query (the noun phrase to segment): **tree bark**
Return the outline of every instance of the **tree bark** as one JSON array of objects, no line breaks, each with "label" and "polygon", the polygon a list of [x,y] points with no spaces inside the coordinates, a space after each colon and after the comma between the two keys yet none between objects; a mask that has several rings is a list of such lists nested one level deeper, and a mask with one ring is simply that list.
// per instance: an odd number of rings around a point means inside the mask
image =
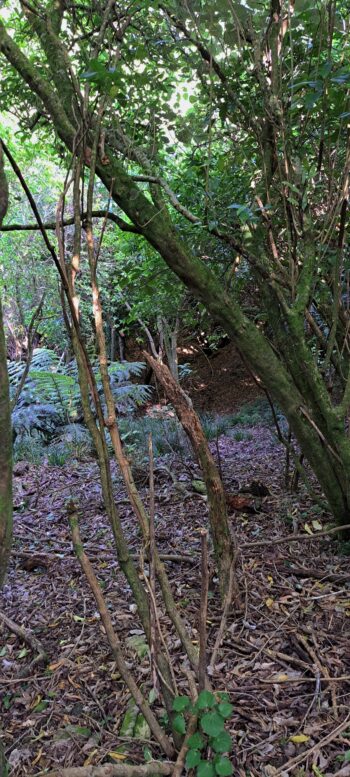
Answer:
[{"label": "tree bark", "polygon": [[220,476],[206,439],[197,414],[192,406],[191,400],[177,383],[167,366],[157,360],[144,351],[144,357],[153,370],[174,408],[179,420],[190,440],[195,454],[201,468],[208,495],[209,513],[209,518],[213,543],[219,571],[220,588],[223,599],[227,589],[230,575],[230,570],[234,553],[234,545],[229,526],[224,489]]},{"label": "tree bark", "polygon": [[[0,589],[5,578],[12,540],[12,437],[9,386],[7,368],[7,358],[1,302],[0,297]],[[6,214],[8,205],[8,186],[4,168],[2,147],[0,142],[0,227]],[[5,777],[7,773],[7,766],[3,746],[0,738],[0,777]]]},{"label": "tree bark", "polygon": [[[7,356],[2,313],[1,298],[0,301],[0,587],[5,577],[12,539],[12,439],[9,388],[7,369]],[[0,227],[7,210],[8,200],[8,190],[6,176],[4,170],[2,149],[0,144]]]}]

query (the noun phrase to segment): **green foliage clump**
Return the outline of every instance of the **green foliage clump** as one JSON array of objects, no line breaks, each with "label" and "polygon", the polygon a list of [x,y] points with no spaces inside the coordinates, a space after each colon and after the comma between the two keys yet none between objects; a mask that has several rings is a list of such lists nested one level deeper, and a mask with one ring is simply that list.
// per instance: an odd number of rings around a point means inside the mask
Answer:
[{"label": "green foliage clump", "polygon": [[246,432],[242,431],[237,431],[233,433],[233,438],[236,442],[240,442],[246,440],[250,440],[252,439],[252,435]]},{"label": "green foliage clump", "polygon": [[[73,437],[77,435],[73,430],[73,423],[82,415],[77,366],[74,360],[65,365],[53,350],[41,348],[35,351],[26,381],[12,415],[14,437],[31,434],[35,429],[48,441],[54,437],[60,427],[70,424]],[[119,412],[128,413],[150,398],[152,388],[138,383],[131,383],[132,379],[140,376],[144,367],[142,362],[113,362],[108,366],[112,392]],[[10,362],[8,367],[11,395],[14,397],[24,369],[24,364],[20,362]],[[98,365],[94,364],[93,369],[95,374],[97,387],[103,405],[102,384]],[[78,440],[72,440],[76,445]]]},{"label": "green foliage clump", "polygon": [[80,423],[70,423],[60,428],[59,433],[56,435],[50,448],[52,448],[55,444],[62,447],[69,452],[69,457],[73,458],[79,461],[84,461],[89,459],[94,453],[94,447],[89,433],[86,427]]},{"label": "green foliage clump", "polygon": [[200,415],[200,419],[203,431],[207,440],[209,441],[214,440],[224,434],[230,429],[231,425],[231,420],[230,416],[225,416],[213,415],[209,413],[204,413]]},{"label": "green foliage clump", "polygon": [[257,425],[270,425],[273,420],[270,406],[266,400],[262,399],[257,399],[256,401],[245,405],[241,408],[239,412],[230,417],[230,426],[242,426],[253,427]]},{"label": "green foliage clump", "polygon": [[230,777],[233,771],[231,761],[227,755],[232,749],[232,740],[225,728],[225,721],[232,716],[233,707],[229,700],[228,694],[219,692],[215,694],[203,689],[193,705],[188,696],[177,696],[173,702],[173,709],[176,714],[173,720],[173,727],[176,732],[182,735],[186,734],[188,715],[197,715],[197,729],[188,739],[188,749],[185,762],[187,769],[195,769],[197,777]]},{"label": "green foliage clump", "polygon": [[48,463],[53,466],[63,467],[70,458],[71,460],[71,453],[68,447],[67,447],[62,444],[53,444],[49,446],[47,454]]},{"label": "green foliage clump", "polygon": [[133,418],[130,416],[127,418],[121,418],[119,424],[122,439],[126,446],[128,453],[140,460],[147,457],[148,453],[148,435],[152,433],[153,451],[155,457],[173,454],[179,455],[183,457],[188,457],[191,453],[191,448],[186,436],[179,422],[175,417],[155,418],[147,416],[140,418]]},{"label": "green foliage clump", "polygon": [[13,454],[14,462],[25,461],[37,465],[42,461],[45,450],[43,439],[39,436],[41,435],[29,434],[28,433],[16,438],[13,447]]}]

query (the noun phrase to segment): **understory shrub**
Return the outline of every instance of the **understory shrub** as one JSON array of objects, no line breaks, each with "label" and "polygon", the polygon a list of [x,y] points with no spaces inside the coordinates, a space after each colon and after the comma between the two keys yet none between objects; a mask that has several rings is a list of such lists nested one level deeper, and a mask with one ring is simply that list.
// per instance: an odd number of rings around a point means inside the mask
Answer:
[{"label": "understory shrub", "polygon": [[202,690],[194,704],[188,696],[176,696],[173,702],[173,709],[176,714],[173,720],[174,729],[181,735],[185,735],[188,722],[190,716],[197,715],[197,730],[189,737],[185,765],[188,770],[196,769],[196,777],[231,777],[233,770],[229,755],[233,746],[232,739],[225,727],[226,720],[232,716],[233,706],[229,701],[228,693],[220,692],[214,694],[207,690]]},{"label": "understory shrub", "polygon": [[[34,352],[28,375],[12,414],[13,435],[15,440],[27,437],[35,432],[41,435],[43,443],[61,443],[66,445],[76,458],[85,457],[92,452],[92,444],[88,433],[83,424],[79,423],[82,416],[77,366],[74,360],[65,365],[51,349],[41,348]],[[113,396],[119,413],[129,413],[151,398],[152,387],[130,381],[140,376],[145,364],[139,362],[112,362],[108,368]],[[11,398],[14,397],[25,367],[24,362],[8,362]],[[100,394],[104,413],[102,385],[98,365],[93,364],[97,387]]]},{"label": "understory shrub", "polygon": [[32,434],[26,433],[15,439],[13,447],[13,456],[14,462],[22,461],[26,461],[33,464],[39,464],[42,460],[45,452],[45,448],[43,440],[38,434]]},{"label": "understory shrub", "polygon": [[171,454],[175,454],[185,457],[191,456],[191,448],[186,436],[181,426],[176,417],[169,417],[160,419],[147,416],[136,418],[129,415],[128,417],[119,419],[119,424],[122,439],[126,446],[128,453],[139,461],[148,456],[148,438],[150,433],[152,434],[153,450],[155,457]]}]

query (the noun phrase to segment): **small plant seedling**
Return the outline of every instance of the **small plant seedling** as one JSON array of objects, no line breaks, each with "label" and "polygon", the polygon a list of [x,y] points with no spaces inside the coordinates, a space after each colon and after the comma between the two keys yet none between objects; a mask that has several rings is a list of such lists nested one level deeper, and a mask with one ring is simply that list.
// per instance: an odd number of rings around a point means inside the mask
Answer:
[{"label": "small plant seedling", "polygon": [[233,771],[231,762],[227,755],[232,749],[232,740],[225,728],[225,721],[232,716],[233,707],[229,700],[228,694],[219,692],[214,694],[207,690],[202,690],[194,705],[187,696],[177,696],[173,702],[173,710],[176,714],[173,720],[174,731],[182,735],[186,734],[188,716],[195,714],[198,720],[197,729],[188,739],[188,750],[186,756],[185,765],[188,770],[196,769],[196,777],[230,777]]}]

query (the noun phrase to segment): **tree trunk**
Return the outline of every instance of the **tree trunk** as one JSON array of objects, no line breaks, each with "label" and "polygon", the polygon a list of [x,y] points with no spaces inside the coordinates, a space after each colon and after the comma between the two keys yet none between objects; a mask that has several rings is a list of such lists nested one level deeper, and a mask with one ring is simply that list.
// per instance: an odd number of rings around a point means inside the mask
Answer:
[{"label": "tree trunk", "polygon": [[[6,573],[12,538],[12,438],[10,405],[6,346],[4,332],[1,302],[0,298],[0,587],[2,586]],[[2,148],[0,143],[0,227],[7,211],[8,201],[8,192],[7,181],[4,169]],[[0,777],[7,777],[7,765],[3,745],[0,738]]]},{"label": "tree trunk", "polygon": [[[7,357],[1,303],[0,298],[0,587],[4,581],[10,550],[12,535],[12,439],[9,388],[7,369]],[[2,150],[0,145],[0,226],[7,210],[8,198],[8,191],[6,177],[4,172]]]},{"label": "tree trunk", "polygon": [[213,458],[198,417],[192,406],[191,400],[176,382],[169,369],[144,351],[143,354],[148,364],[152,367],[168,398],[171,402],[184,429],[189,438],[201,468],[208,495],[210,527],[219,571],[220,588],[223,599],[228,589],[231,565],[234,557],[234,544],[229,527],[224,490],[220,475]]}]

